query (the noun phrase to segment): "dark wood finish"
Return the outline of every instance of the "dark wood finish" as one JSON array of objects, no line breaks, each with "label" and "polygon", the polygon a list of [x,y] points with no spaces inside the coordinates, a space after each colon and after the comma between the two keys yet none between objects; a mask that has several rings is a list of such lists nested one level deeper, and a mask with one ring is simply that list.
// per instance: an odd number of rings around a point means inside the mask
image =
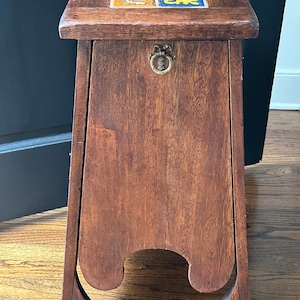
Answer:
[{"label": "dark wood finish", "polygon": [[[75,155],[72,159],[68,229],[64,289],[63,299],[88,299],[83,290],[77,276],[76,267],[90,286],[100,290],[113,289],[120,285],[123,279],[123,265],[126,258],[133,253],[145,249],[162,249],[176,252],[187,260],[189,283],[197,290],[203,293],[211,293],[225,287],[231,276],[236,282],[227,284],[225,299],[248,299],[247,258],[243,166],[242,86],[242,66],[241,39],[257,36],[257,19],[247,1],[221,1],[211,1],[211,7],[206,9],[112,9],[107,7],[107,2],[81,1],[70,1],[61,20],[60,31],[63,37],[80,39],[78,61],[76,102],[79,108],[75,112],[73,148]],[[176,58],[172,71],[163,76],[153,73],[149,64],[149,56],[156,44],[170,45]]]},{"label": "dark wood finish", "polygon": [[60,24],[60,34],[62,38],[84,40],[106,39],[121,40],[157,40],[155,39],[180,40],[221,39],[221,40],[253,38],[257,36],[258,30],[258,24],[256,16],[253,11],[248,2],[244,0],[230,1],[221,0],[217,1],[212,1],[210,8],[190,9],[177,9],[157,8],[139,9],[109,8],[109,1],[105,0],[99,1],[81,1],[71,0],[68,5],[62,17]]},{"label": "dark wood finish", "polygon": [[233,227],[229,97],[228,90],[228,42],[174,42],[172,46],[176,61],[171,72],[163,76],[156,75],[149,66],[149,54],[153,49],[153,42],[99,41],[94,43],[87,136],[84,170],[81,219],[80,224],[79,257],[81,269],[90,285],[100,289],[111,289],[119,286],[123,278],[123,263],[127,256],[136,251],[144,249],[164,249],[171,250],[184,256],[190,265],[189,276],[192,286],[202,292],[210,292],[220,289],[229,279],[234,263],[234,242]]},{"label": "dark wood finish", "polygon": [[63,299],[72,299],[74,290],[78,291],[77,281],[73,279],[76,272],[78,235],[79,225],[79,220],[81,197],[82,174],[83,168],[84,151],[86,130],[86,122],[90,75],[90,68],[91,42],[85,41],[78,42],[77,61],[76,82],[74,108],[73,136],[71,152],[70,176],[68,208],[68,219],[66,240],[65,261],[64,287],[63,292]]},{"label": "dark wood finish", "polygon": [[235,234],[236,259],[237,275],[235,284],[231,293],[226,299],[249,299],[248,282],[248,269],[246,229],[246,208],[244,184],[244,172],[243,123],[242,88],[242,46],[241,41],[230,41],[229,46],[230,79],[229,83],[230,89],[230,102],[232,137],[232,166],[234,210]]}]

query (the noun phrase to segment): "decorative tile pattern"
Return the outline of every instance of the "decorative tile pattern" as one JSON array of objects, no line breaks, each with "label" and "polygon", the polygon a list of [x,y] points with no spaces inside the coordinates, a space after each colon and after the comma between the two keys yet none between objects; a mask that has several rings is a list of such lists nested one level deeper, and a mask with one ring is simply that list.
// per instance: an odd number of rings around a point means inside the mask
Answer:
[{"label": "decorative tile pattern", "polygon": [[153,7],[162,8],[167,8],[165,7],[174,8],[203,8],[208,7],[206,0],[111,0],[111,5],[109,5],[113,8],[137,8],[141,7],[146,8],[155,8]]},{"label": "decorative tile pattern", "polygon": [[204,7],[206,6],[203,0],[159,0],[159,7]]}]

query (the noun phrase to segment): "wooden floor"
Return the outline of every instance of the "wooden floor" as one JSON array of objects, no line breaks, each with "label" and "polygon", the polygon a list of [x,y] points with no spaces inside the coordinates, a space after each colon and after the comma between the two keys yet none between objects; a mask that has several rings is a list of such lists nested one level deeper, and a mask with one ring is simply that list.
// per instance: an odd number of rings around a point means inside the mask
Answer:
[{"label": "wooden floor", "polygon": [[[287,112],[271,111],[270,115],[263,161],[257,165],[246,168],[246,182],[249,261],[250,291],[252,300],[300,300],[300,112]],[[4,300],[29,299],[61,299],[64,247],[64,240],[66,220],[66,207],[44,213],[0,223],[0,299]],[[117,299],[121,300],[166,299],[220,299],[220,296],[204,297],[196,292],[189,286],[186,276],[187,269],[186,262],[176,254],[162,251],[146,251],[132,255],[126,262],[124,283],[117,289],[107,292],[88,290],[92,299]]]}]

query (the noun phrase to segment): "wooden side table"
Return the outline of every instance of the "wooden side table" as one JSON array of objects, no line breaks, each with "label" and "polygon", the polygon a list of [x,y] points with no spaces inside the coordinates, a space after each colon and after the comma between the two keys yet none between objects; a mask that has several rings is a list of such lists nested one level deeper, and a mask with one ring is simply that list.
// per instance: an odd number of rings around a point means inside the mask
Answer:
[{"label": "wooden side table", "polygon": [[[69,195],[69,205],[63,299],[88,299],[79,282],[76,271],[77,260],[87,282],[97,289],[113,289],[122,282],[124,259],[132,253],[144,249],[162,249],[176,252],[184,257],[189,264],[189,279],[192,286],[201,293],[210,293],[223,287],[236,268],[236,281],[227,299],[248,299],[246,229],[245,220],[243,136],[242,113],[242,62],[241,39],[257,37],[258,21],[247,0],[162,0],[155,3],[114,0],[111,4],[105,0],[70,0],[65,10],[60,25],[60,37],[78,39],[78,44],[74,120]],[[172,7],[147,7],[157,5]]]}]

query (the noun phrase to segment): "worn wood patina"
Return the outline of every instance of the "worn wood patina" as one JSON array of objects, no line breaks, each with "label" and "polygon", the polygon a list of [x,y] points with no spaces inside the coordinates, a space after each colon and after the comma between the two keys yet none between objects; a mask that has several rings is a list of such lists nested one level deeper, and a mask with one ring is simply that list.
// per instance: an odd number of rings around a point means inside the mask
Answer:
[{"label": "worn wood patina", "polygon": [[111,7],[108,1],[75,1],[69,1],[60,24],[60,33],[63,38],[79,39],[75,97],[75,106],[69,196],[69,206],[63,299],[88,299],[76,274],[76,267],[80,268],[87,283],[97,289],[106,290],[115,288],[122,283],[124,261],[132,253],[146,249],[162,249],[175,252],[184,257],[189,265],[188,277],[192,287],[202,293],[212,293],[225,286],[232,274],[236,274],[232,289],[223,299],[248,299],[246,230],[245,219],[242,105],[242,58],[241,39],[256,37],[258,25],[255,14],[247,1],[206,1],[207,7],[191,8],[143,8]]}]

